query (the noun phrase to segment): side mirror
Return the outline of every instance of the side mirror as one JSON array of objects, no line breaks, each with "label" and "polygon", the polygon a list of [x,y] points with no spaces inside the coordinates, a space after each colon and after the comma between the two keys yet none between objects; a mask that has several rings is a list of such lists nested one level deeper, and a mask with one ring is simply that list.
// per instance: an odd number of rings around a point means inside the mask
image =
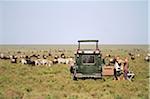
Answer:
[{"label": "side mirror", "polygon": [[101,58],[101,55],[98,55],[98,58]]}]

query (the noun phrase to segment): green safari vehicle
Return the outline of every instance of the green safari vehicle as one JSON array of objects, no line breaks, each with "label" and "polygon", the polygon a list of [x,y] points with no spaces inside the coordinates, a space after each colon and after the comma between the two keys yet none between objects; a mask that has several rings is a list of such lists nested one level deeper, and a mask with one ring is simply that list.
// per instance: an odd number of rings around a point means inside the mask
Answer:
[{"label": "green safari vehicle", "polygon": [[[75,54],[75,62],[74,66],[71,66],[70,71],[73,75],[73,80],[77,80],[79,78],[83,79],[88,78],[101,79],[102,77],[102,70],[103,62],[105,61],[103,61],[101,52],[98,47],[98,40],[79,40],[78,43],[78,48]],[[82,49],[81,47],[81,43],[84,43],[82,42],[86,43],[90,42],[94,42],[96,43],[96,47],[94,49],[92,48],[88,49],[90,48]]]}]

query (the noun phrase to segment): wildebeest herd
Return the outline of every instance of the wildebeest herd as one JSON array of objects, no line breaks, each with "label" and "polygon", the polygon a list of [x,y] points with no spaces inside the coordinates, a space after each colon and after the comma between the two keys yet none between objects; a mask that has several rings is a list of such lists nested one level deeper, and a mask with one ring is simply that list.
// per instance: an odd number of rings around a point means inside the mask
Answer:
[{"label": "wildebeest herd", "polygon": [[64,53],[60,53],[62,54],[59,56],[58,55],[52,56],[52,55],[49,51],[49,53],[46,54],[48,55],[42,54],[44,55],[37,54],[33,54],[27,55],[24,53],[20,51],[18,52],[16,52],[18,53],[14,55],[7,53],[2,53],[1,51],[0,55],[0,59],[5,60],[10,60],[11,63],[20,63],[25,65],[26,64],[34,66],[52,66],[54,64],[70,64],[68,63],[73,62],[73,57],[68,56],[66,57]]},{"label": "wildebeest herd", "polygon": [[[140,53],[135,52],[137,53],[129,52],[128,51],[128,55],[125,57],[127,57],[131,60],[135,60],[135,59],[140,57],[143,56],[144,56],[144,59],[142,59],[146,62],[150,62],[150,53],[147,53],[147,55],[144,55]],[[120,56],[120,55],[113,56],[115,55],[106,54],[104,57],[105,63],[106,65],[110,65],[114,64],[115,60],[115,58],[116,56]],[[122,60],[121,60],[119,61],[124,61]],[[138,51],[140,51],[139,49]],[[106,62],[107,60],[107,64]],[[126,51],[126,50],[125,49],[125,51]]]},{"label": "wildebeest herd", "polygon": [[[5,60],[10,60],[11,63],[15,63],[26,64],[34,66],[52,66],[54,64],[69,64],[71,62],[75,62],[74,57],[64,55],[65,49],[59,49],[57,50],[55,49],[56,52],[60,52],[62,54],[58,55],[54,54],[51,52],[45,51],[47,53],[42,54],[38,54],[38,52],[34,53],[33,51],[32,54],[28,55],[24,52],[18,51],[14,54],[10,54],[10,52],[0,52],[0,59]],[[141,56],[141,53],[137,53],[139,52],[142,50],[140,49],[136,48],[138,49],[134,49],[134,52],[133,51],[131,52],[127,50],[124,50],[124,51],[128,53],[128,57],[132,60],[135,60],[136,58]],[[110,62],[104,63],[106,63],[106,65],[114,64],[114,62],[115,56],[107,53],[104,56],[103,54],[103,58],[106,62],[106,60]],[[144,59],[142,60],[146,60],[144,61],[149,62],[150,60],[150,53],[147,53],[147,55],[144,55]],[[112,52],[112,50],[109,50],[109,52]],[[117,49],[119,50],[123,50],[124,49]],[[41,50],[43,51],[45,50]],[[134,53],[135,51],[136,53]]]}]

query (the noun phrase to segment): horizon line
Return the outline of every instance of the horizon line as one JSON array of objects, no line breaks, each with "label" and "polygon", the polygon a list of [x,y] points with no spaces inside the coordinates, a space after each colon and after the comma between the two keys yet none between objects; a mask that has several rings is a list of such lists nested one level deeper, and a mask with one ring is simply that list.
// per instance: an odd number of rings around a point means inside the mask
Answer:
[{"label": "horizon line", "polygon": [[[78,43],[74,44],[0,44],[1,45],[78,45]],[[107,44],[99,44],[97,45],[150,45],[150,44],[139,44],[135,43],[135,44],[134,43],[130,44],[132,43],[128,44],[113,44],[109,43],[111,44],[105,43]],[[81,44],[84,45],[89,45],[87,44]],[[93,44],[88,44],[91,45],[95,45]]]}]

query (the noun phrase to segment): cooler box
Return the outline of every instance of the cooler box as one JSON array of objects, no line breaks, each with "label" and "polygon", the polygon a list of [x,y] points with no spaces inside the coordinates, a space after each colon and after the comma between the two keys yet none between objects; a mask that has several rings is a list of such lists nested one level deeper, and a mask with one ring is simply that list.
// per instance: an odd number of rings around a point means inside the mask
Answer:
[{"label": "cooler box", "polygon": [[103,68],[102,75],[105,76],[113,76],[114,74],[114,66],[103,66]]}]

